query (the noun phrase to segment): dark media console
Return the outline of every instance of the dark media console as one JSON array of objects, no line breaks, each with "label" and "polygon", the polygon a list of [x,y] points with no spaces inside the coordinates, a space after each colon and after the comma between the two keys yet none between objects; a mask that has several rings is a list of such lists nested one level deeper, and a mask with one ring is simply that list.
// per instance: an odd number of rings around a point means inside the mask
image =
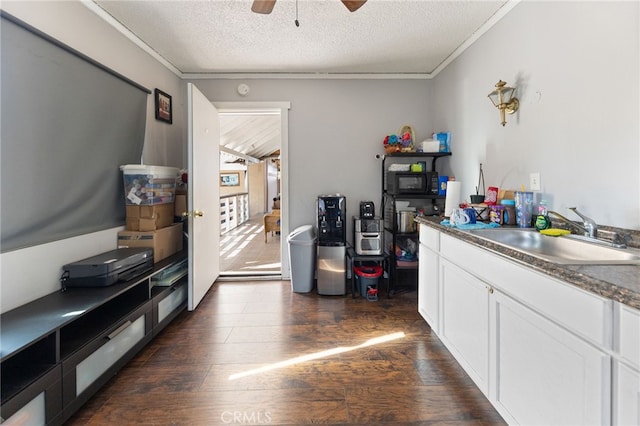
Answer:
[{"label": "dark media console", "polygon": [[51,294],[2,314],[0,318],[1,394],[1,422],[13,416],[29,420],[24,424],[60,425],[70,418],[78,409],[160,331],[187,306],[186,252],[181,252],[155,264],[152,269],[132,280],[105,287],[73,288]]}]

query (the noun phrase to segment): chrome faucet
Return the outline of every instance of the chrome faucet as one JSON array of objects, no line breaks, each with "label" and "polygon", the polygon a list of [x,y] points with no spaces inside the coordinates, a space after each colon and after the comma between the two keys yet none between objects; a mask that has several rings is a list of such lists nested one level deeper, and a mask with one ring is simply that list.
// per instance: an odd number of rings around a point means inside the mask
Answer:
[{"label": "chrome faucet", "polygon": [[558,213],[554,211],[549,210],[547,213],[554,216],[562,221],[566,224],[576,229],[581,233],[588,236],[588,232],[586,228],[569,219]]},{"label": "chrome faucet", "polygon": [[586,237],[594,239],[610,245],[616,248],[627,248],[632,238],[631,234],[623,232],[604,230],[603,229],[604,237],[599,237],[597,224],[591,219],[578,212],[575,207],[568,208],[575,212],[583,221],[583,226],[577,223],[568,219],[555,211],[548,211],[547,213],[553,216],[582,233]]},{"label": "chrome faucet", "polygon": [[585,229],[585,236],[592,238],[597,238],[597,226],[596,222],[592,219],[583,215],[579,212],[578,212],[576,207],[570,207],[569,209],[571,210],[583,220],[583,225]]},{"label": "chrome faucet", "polygon": [[578,230],[586,236],[592,238],[597,238],[597,224],[591,219],[585,216],[578,212],[576,207],[570,207],[569,209],[575,213],[584,221],[582,226],[573,221],[570,220],[558,213],[554,211],[548,211],[548,214],[552,215]]}]

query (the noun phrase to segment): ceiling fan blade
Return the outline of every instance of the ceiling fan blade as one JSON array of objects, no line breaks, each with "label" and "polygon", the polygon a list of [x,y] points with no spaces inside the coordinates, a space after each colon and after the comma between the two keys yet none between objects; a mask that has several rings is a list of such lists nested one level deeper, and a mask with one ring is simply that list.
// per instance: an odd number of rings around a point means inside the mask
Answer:
[{"label": "ceiling fan blade", "polygon": [[343,4],[347,7],[350,12],[353,12],[357,10],[363,5],[365,4],[367,0],[341,0]]},{"label": "ceiling fan blade", "polygon": [[270,14],[275,6],[276,0],[254,0],[251,9],[253,12],[263,14]]}]

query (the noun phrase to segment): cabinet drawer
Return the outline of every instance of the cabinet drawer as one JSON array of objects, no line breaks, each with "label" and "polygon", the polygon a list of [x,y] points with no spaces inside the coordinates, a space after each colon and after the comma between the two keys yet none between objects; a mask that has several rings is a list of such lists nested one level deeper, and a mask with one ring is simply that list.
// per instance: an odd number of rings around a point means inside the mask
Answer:
[{"label": "cabinet drawer", "polygon": [[616,302],[616,315],[617,319],[614,334],[616,337],[616,343],[615,348],[622,359],[637,369],[640,369],[640,311]]},{"label": "cabinet drawer", "polygon": [[90,343],[62,363],[63,376],[62,380],[63,390],[63,407],[65,420],[83,404],[121,368],[147,343],[151,340],[152,310],[152,301],[150,300],[117,322],[111,329],[96,337]]},{"label": "cabinet drawer", "polygon": [[30,425],[55,423],[58,416],[60,415],[62,407],[61,372],[61,368],[58,364],[48,372],[10,399],[2,401],[1,415],[7,424],[15,424],[10,421],[16,421],[16,424],[26,424]]},{"label": "cabinet drawer", "polygon": [[451,260],[471,273],[484,280],[515,299],[584,337],[607,348],[612,348],[610,328],[613,302],[518,264],[505,258],[450,236],[442,234],[440,238],[440,250],[441,256]]},{"label": "cabinet drawer", "polygon": [[424,245],[437,253],[440,249],[440,232],[426,225],[421,224],[419,230],[419,237],[420,243]]},{"label": "cabinet drawer", "polygon": [[13,424],[18,425],[30,425],[28,424],[37,425],[43,425],[47,424],[46,419],[46,410],[45,405],[46,399],[45,392],[42,392],[22,407],[10,417],[2,422],[11,425]]},{"label": "cabinet drawer", "polygon": [[145,316],[143,315],[132,322],[126,322],[108,337],[109,341],[85,359],[76,366],[76,396],[80,395],[87,388],[110,367],[132,348],[135,344],[143,339],[145,335]]},{"label": "cabinet drawer", "polygon": [[154,334],[156,333],[162,328],[179,312],[186,306],[188,292],[187,291],[187,282],[184,278],[182,281],[174,286],[170,289],[154,298],[154,320],[153,322]]}]

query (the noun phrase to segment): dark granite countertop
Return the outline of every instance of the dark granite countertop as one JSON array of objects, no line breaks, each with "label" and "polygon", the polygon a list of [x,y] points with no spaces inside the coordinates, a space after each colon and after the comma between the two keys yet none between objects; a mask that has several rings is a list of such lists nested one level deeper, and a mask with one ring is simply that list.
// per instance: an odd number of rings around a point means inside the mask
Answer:
[{"label": "dark granite countertop", "polygon": [[418,216],[416,221],[436,229],[442,232],[515,261],[525,266],[595,294],[627,305],[640,310],[640,265],[564,265],[542,260],[491,242],[459,229],[439,224],[443,218],[428,216]]}]

